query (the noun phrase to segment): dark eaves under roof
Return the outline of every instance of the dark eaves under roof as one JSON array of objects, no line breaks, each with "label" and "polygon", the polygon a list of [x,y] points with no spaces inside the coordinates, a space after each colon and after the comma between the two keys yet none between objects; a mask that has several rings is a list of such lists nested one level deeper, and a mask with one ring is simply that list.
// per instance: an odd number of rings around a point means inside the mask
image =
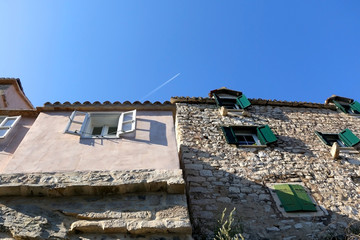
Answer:
[{"label": "dark eaves under roof", "polygon": [[67,101],[63,103],[57,102],[54,103],[46,102],[43,107],[37,107],[37,111],[71,111],[75,110],[82,111],[124,111],[136,109],[139,110],[148,110],[169,111],[174,111],[175,106],[168,101],[162,103],[158,101],[153,103],[149,101],[142,102],[138,101],[131,103],[130,101],[126,101],[122,103],[118,101],[113,102],[107,101],[102,103],[98,101],[92,102],[86,101],[82,103],[77,101],[78,102],[71,103]]}]

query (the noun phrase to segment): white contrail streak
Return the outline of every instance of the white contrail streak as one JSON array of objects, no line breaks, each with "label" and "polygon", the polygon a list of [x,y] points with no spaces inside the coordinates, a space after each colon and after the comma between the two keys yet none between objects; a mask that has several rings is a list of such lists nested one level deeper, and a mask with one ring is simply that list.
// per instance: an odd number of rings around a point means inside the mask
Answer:
[{"label": "white contrail streak", "polygon": [[144,97],[139,100],[142,101],[147,98],[147,97],[151,95],[167,84],[173,80],[181,74],[179,73],[177,74],[162,84],[158,87],[153,90],[145,96]]}]

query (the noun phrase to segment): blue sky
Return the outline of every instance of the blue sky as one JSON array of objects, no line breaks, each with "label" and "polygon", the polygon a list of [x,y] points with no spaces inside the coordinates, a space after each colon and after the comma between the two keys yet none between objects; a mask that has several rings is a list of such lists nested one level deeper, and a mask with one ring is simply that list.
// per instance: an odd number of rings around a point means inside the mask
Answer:
[{"label": "blue sky", "polygon": [[[106,101],[135,101],[139,99],[164,102],[172,96],[199,96],[206,97],[209,91],[223,86],[244,92],[249,98],[257,98],[296,101],[324,102],[330,95],[335,94],[360,100],[360,1],[287,1],[250,0],[206,1],[157,1],[120,0],[116,1],[33,1],[1,0],[0,8],[0,76],[20,78],[26,94],[35,106],[42,106],[45,102]],[[180,75],[146,98],[143,97],[179,73]]]}]

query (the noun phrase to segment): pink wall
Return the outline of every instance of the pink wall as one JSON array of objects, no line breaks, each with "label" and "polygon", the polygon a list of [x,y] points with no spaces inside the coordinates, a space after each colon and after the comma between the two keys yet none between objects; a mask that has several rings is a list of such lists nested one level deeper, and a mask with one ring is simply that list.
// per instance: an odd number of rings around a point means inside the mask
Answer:
[{"label": "pink wall", "polygon": [[16,110],[23,109],[33,109],[29,105],[19,93],[15,88],[14,85],[9,85],[9,87],[5,90],[3,90],[3,94],[5,95],[5,100],[7,104],[6,108],[4,105],[4,100],[0,95],[1,99],[1,105],[0,107],[3,109],[18,109]]},{"label": "pink wall", "polygon": [[138,111],[136,129],[134,137],[123,138],[119,139],[84,139],[79,136],[64,133],[71,112],[42,112],[38,117],[10,160],[0,169],[0,173],[40,172],[50,172],[69,171],[108,170],[151,169],[179,169],[179,162],[176,144],[172,112],[152,111]]},{"label": "pink wall", "polygon": [[9,133],[9,135],[7,135],[5,139],[1,139],[0,142],[0,172],[2,172],[11,159],[13,157],[14,153],[34,122],[35,118],[22,117],[18,123],[16,125]]}]

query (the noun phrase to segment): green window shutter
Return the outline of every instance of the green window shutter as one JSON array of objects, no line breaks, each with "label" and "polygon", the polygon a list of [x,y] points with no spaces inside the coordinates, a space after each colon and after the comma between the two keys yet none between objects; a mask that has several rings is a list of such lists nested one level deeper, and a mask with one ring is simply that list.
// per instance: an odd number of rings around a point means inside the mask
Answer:
[{"label": "green window shutter", "polygon": [[355,145],[360,142],[360,140],[357,136],[353,134],[351,130],[347,129],[346,129],[339,133],[339,137],[341,141],[345,143],[348,147],[351,147]]},{"label": "green window shutter", "polygon": [[341,110],[342,112],[347,113],[346,109],[338,102],[334,100],[333,101],[333,102],[337,108]]},{"label": "green window shutter", "polygon": [[304,188],[300,185],[289,185],[292,191],[294,192],[296,199],[300,205],[302,209],[302,211],[308,211],[315,212],[317,211],[316,207],[308,195]]},{"label": "green window shutter", "polygon": [[324,144],[331,146],[331,145],[326,139],[321,132],[315,131],[315,133],[320,139]]},{"label": "green window shutter", "polygon": [[355,101],[351,103],[350,106],[352,110],[358,113],[360,113],[360,103],[356,101]]},{"label": "green window shutter", "polygon": [[244,94],[243,94],[239,97],[238,97],[236,101],[239,107],[243,109],[244,109],[250,106],[251,104],[250,102]]},{"label": "green window shutter", "polygon": [[232,128],[233,127],[227,127],[221,126],[221,128],[225,136],[226,140],[229,144],[236,144],[238,142],[234,132]]},{"label": "green window shutter", "polygon": [[281,184],[277,185],[274,185],[274,188],[276,193],[278,197],[281,202],[282,206],[286,212],[288,212],[301,211],[302,209],[301,205],[298,202],[294,193],[290,187],[289,184]]},{"label": "green window shutter", "polygon": [[261,143],[261,144],[265,145],[269,143],[272,143],[278,140],[268,125],[264,125],[264,126],[257,127],[257,136],[259,139]]},{"label": "green window shutter", "polygon": [[220,98],[215,94],[213,94],[215,101],[218,107],[219,105],[219,107],[223,106],[221,98]]}]

